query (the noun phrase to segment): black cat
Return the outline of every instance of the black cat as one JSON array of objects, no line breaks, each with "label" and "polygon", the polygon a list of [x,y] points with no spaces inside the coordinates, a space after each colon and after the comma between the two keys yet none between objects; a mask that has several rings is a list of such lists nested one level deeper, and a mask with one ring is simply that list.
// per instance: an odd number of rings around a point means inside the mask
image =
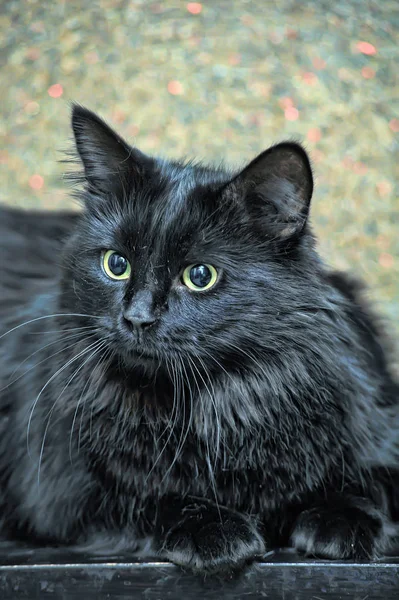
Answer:
[{"label": "black cat", "polygon": [[284,142],[265,151],[238,173],[149,157],[131,147],[92,112],[75,105],[72,121],[77,146],[84,168],[83,212],[78,215],[20,213],[3,208],[1,213],[0,462],[1,528],[4,536],[28,539],[41,544],[59,543],[95,549],[112,542],[116,547],[155,554],[200,572],[229,571],[273,548],[288,544],[305,553],[334,559],[373,559],[389,551],[399,526],[399,389],[390,372],[385,340],[363,303],[358,285],[342,274],[328,272],[317,254],[307,218],[314,183],[308,158],[301,145]]}]

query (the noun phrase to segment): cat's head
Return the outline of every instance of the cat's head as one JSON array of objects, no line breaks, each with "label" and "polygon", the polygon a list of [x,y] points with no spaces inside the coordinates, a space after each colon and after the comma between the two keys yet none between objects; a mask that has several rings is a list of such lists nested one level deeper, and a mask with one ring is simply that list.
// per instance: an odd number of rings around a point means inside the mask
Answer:
[{"label": "cat's head", "polygon": [[299,307],[315,305],[315,274],[318,264],[307,222],[313,187],[311,167],[306,153],[300,145],[288,142],[276,145],[263,152],[243,169],[235,172],[151,158],[129,145],[94,114],[78,105],[73,108],[72,124],[77,147],[84,169],[83,216],[65,251],[63,286],[63,309],[96,316],[99,333],[126,362],[156,369],[174,359],[213,369],[237,368],[253,356],[281,351],[294,333],[295,314]]}]

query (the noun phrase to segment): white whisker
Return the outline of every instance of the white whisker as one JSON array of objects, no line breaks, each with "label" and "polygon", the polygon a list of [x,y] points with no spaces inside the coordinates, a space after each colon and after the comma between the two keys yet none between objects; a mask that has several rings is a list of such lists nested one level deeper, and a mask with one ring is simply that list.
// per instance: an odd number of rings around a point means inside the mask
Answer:
[{"label": "white whisker", "polygon": [[[179,372],[176,365],[172,359],[171,366],[172,366],[173,380],[174,398],[173,403],[175,403],[175,397],[177,402],[181,401],[179,396],[180,392],[180,383]],[[182,431],[180,437],[175,453],[175,455],[171,463],[166,472],[162,478],[161,485],[171,472],[175,464],[179,457],[181,440],[182,440],[183,433]],[[178,419],[178,410],[176,410],[175,418],[172,427],[173,431]],[[184,425],[185,419],[185,403],[183,400],[183,413],[182,422]]]},{"label": "white whisker", "polygon": [[[72,464],[72,443],[73,433],[77,415],[79,408],[83,395],[92,379],[94,373],[97,366],[102,360],[103,356],[100,356],[99,360],[96,365],[91,372],[83,388],[76,406],[73,419],[71,426],[69,445],[69,455],[70,461]],[[102,351],[107,345],[107,341],[103,341],[102,346],[98,347],[94,351],[78,370],[81,370],[88,360],[95,354]]]},{"label": "white whisker", "polygon": [[[214,470],[211,463],[209,443],[208,436],[208,432],[206,430],[205,441],[207,452],[207,465],[210,477],[210,480],[215,500],[216,505],[218,510],[220,519],[221,519],[221,516],[217,494],[215,481]],[[193,376],[198,389],[199,397],[201,397],[201,391],[194,373],[192,369],[193,365],[200,376],[207,390],[208,394],[210,394],[209,390],[206,385],[198,369],[194,363],[191,357],[188,356],[190,367],[192,371]],[[201,401],[201,408],[204,420],[205,422],[205,418],[203,408],[203,404]],[[218,452],[218,448],[217,447],[216,457]],[[218,430],[220,426],[218,422]]]},{"label": "white whisker", "polygon": [[[99,368],[101,364],[105,364],[111,358],[113,354],[113,350],[109,347],[105,352],[103,356],[102,356],[94,369],[92,374],[94,374],[95,370]],[[83,419],[84,412],[87,400],[87,398],[85,398],[81,415],[78,438],[78,454],[80,449],[81,443],[81,439]],[[97,392],[99,387],[102,381],[102,377],[98,377],[96,385],[94,389],[94,396]],[[90,440],[91,438],[91,431],[90,433]],[[90,425],[91,427],[91,420]]]},{"label": "white whisker", "polygon": [[86,353],[98,343],[98,341],[96,341],[87,348],[80,352],[75,356],[67,361],[62,367],[55,372],[41,389],[33,404],[33,405],[30,411],[27,428],[27,451],[29,456],[31,456],[30,452],[29,441],[29,433],[32,419],[34,411],[41,396],[44,391],[55,377],[59,374],[72,363]]},{"label": "white whisker", "polygon": [[0,338],[1,339],[7,335],[20,328],[29,324],[45,319],[65,316],[82,317],[92,318],[97,319],[102,319],[102,317],[98,316],[82,314],[78,313],[54,313],[56,314],[47,315],[32,319],[18,325],[12,328],[1,335]]},{"label": "white whisker", "polygon": [[[76,341],[69,345],[63,347],[58,351],[48,356],[36,363],[6,385],[2,388],[0,388],[0,392],[8,388],[27,374],[32,370],[38,367],[42,363],[47,361],[51,358],[76,345]],[[15,373],[24,363],[35,355],[43,350],[48,347],[57,343],[68,341],[86,335],[82,333],[71,335],[61,339],[59,338],[43,346],[31,354],[20,363],[14,370],[9,377],[12,377]],[[88,336],[80,338],[83,339],[88,339],[96,334],[94,333]]]},{"label": "white whisker", "polygon": [[[56,405],[58,401],[61,397],[63,393],[75,377],[81,370],[84,366],[100,349],[106,343],[103,341],[98,341],[95,349],[90,355],[74,372],[70,377],[60,393],[54,402],[50,411],[47,416],[47,421],[44,433],[40,451],[38,469],[37,481],[38,487],[40,484],[40,479],[41,467],[45,444],[47,433],[50,423],[52,414]],[[87,353],[90,350],[86,350],[86,351],[83,355]]]},{"label": "white whisker", "polygon": [[[159,440],[161,440],[163,436],[166,432],[170,426],[170,431],[168,436],[164,444],[162,449],[158,455],[145,479],[145,484],[148,480],[148,479],[162,456],[174,432],[174,428],[175,422],[173,421],[175,410],[177,415],[177,406],[175,390],[174,390],[172,410],[171,415],[167,423],[160,436],[159,435]],[[168,363],[168,359],[166,363],[169,375],[170,377],[170,373]]]}]

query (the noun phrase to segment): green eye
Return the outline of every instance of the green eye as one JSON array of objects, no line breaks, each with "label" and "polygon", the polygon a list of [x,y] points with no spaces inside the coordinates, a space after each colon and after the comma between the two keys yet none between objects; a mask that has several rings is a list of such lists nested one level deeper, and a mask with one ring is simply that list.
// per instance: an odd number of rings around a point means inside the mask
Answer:
[{"label": "green eye", "polygon": [[184,269],[182,277],[183,283],[190,289],[194,291],[204,291],[209,289],[214,286],[217,280],[218,276],[217,270],[212,265],[206,264],[193,264],[195,265],[190,265]]},{"label": "green eye", "polygon": [[114,280],[125,280],[129,278],[131,273],[131,267],[129,262],[124,256],[113,250],[107,250],[102,255],[102,265],[104,270],[108,277]]}]

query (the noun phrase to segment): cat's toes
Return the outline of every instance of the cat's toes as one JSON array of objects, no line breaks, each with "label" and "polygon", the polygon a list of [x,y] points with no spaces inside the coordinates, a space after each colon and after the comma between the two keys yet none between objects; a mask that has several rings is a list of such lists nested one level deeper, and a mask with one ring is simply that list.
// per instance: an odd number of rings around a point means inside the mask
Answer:
[{"label": "cat's toes", "polygon": [[200,520],[195,510],[188,512],[186,518],[182,519],[174,528],[169,531],[162,546],[161,553],[167,559],[179,565],[190,569],[196,572],[209,573],[216,573],[231,572],[241,567],[245,564],[264,554],[265,546],[263,539],[253,523],[245,516],[222,509],[220,518]]},{"label": "cat's toes", "polygon": [[369,514],[361,509],[354,507],[336,510],[324,508],[314,508],[303,512],[299,517],[291,536],[291,544],[297,550],[311,556],[329,559],[346,559],[369,560],[378,557],[381,545],[382,519],[376,514]]}]

